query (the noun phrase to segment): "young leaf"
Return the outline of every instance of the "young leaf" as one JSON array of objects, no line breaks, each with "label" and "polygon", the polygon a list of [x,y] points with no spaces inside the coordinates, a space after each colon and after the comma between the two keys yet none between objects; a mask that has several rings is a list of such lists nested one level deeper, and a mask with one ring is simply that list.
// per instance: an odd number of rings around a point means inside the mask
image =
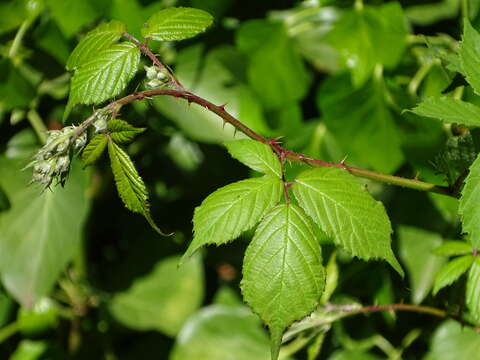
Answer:
[{"label": "young leaf", "polygon": [[243,232],[251,228],[259,222],[264,215],[280,201],[284,185],[278,177],[267,175],[262,177],[243,180],[223,187],[210,194],[195,211],[193,218],[194,230],[194,238],[183,258],[184,259],[190,256],[201,246],[214,243],[218,245],[223,244],[236,238]]},{"label": "young leaf", "polygon": [[318,168],[301,173],[292,187],[295,196],[302,207],[324,231],[334,239],[335,243],[341,246],[351,254],[365,260],[378,258],[386,260],[403,277],[403,270],[394,255],[390,245],[392,231],[389,219],[382,204],[374,199],[354,177],[346,171],[338,168]]},{"label": "young leaf", "polygon": [[472,315],[477,323],[480,322],[480,267],[480,258],[477,257],[473,263],[469,271],[468,276],[466,290],[466,303]]},{"label": "young leaf", "polygon": [[438,98],[432,97],[426,99],[410,111],[420,116],[435,118],[447,123],[455,123],[467,126],[477,127],[480,126],[480,107],[467,102],[447,97]]},{"label": "young leaf", "polygon": [[70,71],[95,58],[102,51],[107,48],[108,48],[121,38],[122,34],[126,31],[125,23],[115,20],[110,21],[110,22],[100,25],[86,35],[79,43],[72,52],[67,61],[66,69]]},{"label": "young leaf", "polygon": [[436,275],[433,290],[433,295],[436,295],[442,288],[452,284],[454,282],[463,274],[468,270],[474,261],[474,257],[471,255],[465,255],[452,260],[441,268]]},{"label": "young leaf", "polygon": [[468,19],[464,19],[464,32],[459,52],[461,61],[461,65],[466,75],[466,79],[473,88],[476,94],[480,94],[480,34],[473,28]]},{"label": "young leaf", "polygon": [[108,131],[113,141],[118,144],[128,144],[132,142],[136,136],[142,133],[147,129],[143,128],[136,128],[127,122],[123,120],[117,119],[113,119],[108,122]]},{"label": "young leaf", "polygon": [[470,242],[474,248],[480,248],[480,209],[478,206],[480,199],[480,155],[470,167],[469,173],[465,181],[465,185],[462,191],[459,203],[459,213],[462,219],[462,231],[468,234]]},{"label": "young leaf", "polygon": [[282,177],[281,165],[277,157],[269,146],[258,141],[247,139],[226,142],[225,144],[231,156],[254,170],[265,174],[274,175],[280,178]]},{"label": "young leaf", "polygon": [[108,141],[108,150],[117,189],[120,196],[127,209],[143,215],[154,230],[160,234],[166,236],[157,226],[151,216],[148,200],[148,193],[144,183],[127,153],[120,147],[112,141]]},{"label": "young leaf", "polygon": [[321,249],[313,231],[314,226],[309,218],[300,207],[290,204],[280,204],[267,214],[258,227],[252,240],[245,253],[241,286],[244,299],[268,326],[271,334],[271,346],[272,360],[277,360],[283,332],[291,323],[307,315],[315,309],[319,302],[325,285],[325,275],[322,263]]},{"label": "young leaf", "polygon": [[107,145],[108,141],[108,137],[104,134],[97,134],[92,138],[88,144],[84,149],[82,153],[82,159],[85,166],[91,165],[98,160],[103,153]]},{"label": "young leaf", "polygon": [[438,247],[433,250],[433,254],[441,256],[451,256],[462,255],[467,254],[472,252],[472,246],[464,241],[457,241],[445,241],[442,245]]},{"label": "young leaf", "polygon": [[213,17],[208,13],[202,10],[192,8],[180,7],[173,7],[171,8],[163,9],[150,17],[142,29],[142,37],[149,38],[159,41],[167,41],[182,40],[193,37],[200,33],[204,32],[213,22]]},{"label": "young leaf", "polygon": [[128,82],[136,73],[140,59],[140,51],[135,44],[127,42],[116,44],[102,51],[93,58],[80,66],[76,71],[72,79],[69,102],[69,108],[78,103],[87,104],[98,104],[118,94],[124,89]]}]

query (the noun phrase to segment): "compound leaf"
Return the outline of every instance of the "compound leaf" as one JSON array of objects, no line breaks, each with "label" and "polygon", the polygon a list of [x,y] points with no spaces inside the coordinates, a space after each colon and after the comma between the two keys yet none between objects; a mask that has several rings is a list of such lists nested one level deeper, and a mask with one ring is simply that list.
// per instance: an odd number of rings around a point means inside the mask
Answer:
[{"label": "compound leaf", "polygon": [[282,195],[283,185],[278,177],[267,175],[262,177],[243,180],[223,187],[210,194],[195,211],[193,218],[194,230],[194,237],[192,242],[184,255],[184,259],[190,256],[200,247],[207,244],[223,244],[238,237],[242,232],[251,228],[259,222],[266,212],[275,206],[279,201]]},{"label": "compound leaf", "polygon": [[464,19],[464,32],[459,52],[460,56],[461,64],[466,76],[466,79],[473,88],[476,93],[480,95],[480,34],[473,28],[468,19]]},{"label": "compound leaf", "polygon": [[246,139],[232,141],[225,143],[225,144],[231,156],[256,171],[266,174],[274,175],[280,178],[282,177],[281,165],[278,159],[269,146],[258,141]]},{"label": "compound leaf", "polygon": [[403,276],[403,270],[394,255],[390,245],[392,231],[389,219],[382,204],[374,199],[354,177],[346,171],[338,168],[317,168],[303,173],[296,179],[292,188],[299,203],[321,228],[334,239],[335,243],[341,246],[351,254],[365,260],[378,258],[386,260],[397,272]]},{"label": "compound leaf", "polygon": [[150,207],[148,201],[148,193],[145,185],[128,154],[119,146],[112,141],[108,141],[108,150],[111,163],[112,171],[114,175],[116,186],[121,199],[127,208],[132,211],[143,215],[154,230],[160,234],[165,235],[157,226],[151,216],[150,211]]},{"label": "compound leaf", "polygon": [[469,271],[468,276],[466,290],[466,303],[472,315],[477,323],[480,321],[480,267],[480,262],[478,258],[476,258],[471,267]]},{"label": "compound leaf", "polygon": [[461,215],[463,232],[467,233],[470,241],[473,247],[478,248],[480,247],[480,210],[478,206],[480,199],[480,157],[477,158],[470,167],[468,176],[465,180],[465,185],[462,191],[459,203],[459,214]]},{"label": "compound leaf", "polygon": [[244,299],[268,326],[271,334],[271,347],[272,359],[277,359],[284,329],[293,322],[311,313],[319,303],[325,284],[325,273],[322,264],[321,249],[313,231],[314,225],[309,218],[301,208],[292,204],[281,204],[270,211],[261,222],[245,254],[241,286]]},{"label": "compound leaf", "polygon": [[127,42],[115,44],[108,48],[103,50],[95,57],[81,65],[76,71],[72,79],[71,84],[70,96],[67,107],[70,108],[79,103],[84,104],[98,104],[118,94],[124,89],[128,82],[136,73],[140,59],[140,51],[135,44]]},{"label": "compound leaf", "polygon": [[137,128],[133,126],[127,122],[123,120],[117,119],[113,119],[108,122],[108,131],[113,141],[118,144],[128,144],[132,142],[136,136],[142,133],[147,129],[143,128]]},{"label": "compound leaf", "polygon": [[480,107],[467,102],[447,97],[438,98],[432,97],[426,99],[410,111],[420,116],[435,118],[447,123],[455,123],[467,126],[473,126],[477,127],[480,126]]},{"label": "compound leaf", "polygon": [[90,165],[97,161],[103,153],[107,145],[108,141],[108,137],[103,134],[97,134],[92,138],[88,144],[84,149],[82,153],[82,159],[85,165],[86,166]]},{"label": "compound leaf", "polygon": [[84,38],[79,43],[72,52],[67,61],[66,68],[68,70],[72,70],[95,58],[100,52],[112,45],[121,38],[122,34],[126,31],[125,23],[115,20],[110,21],[110,22],[103,24],[86,34]]},{"label": "compound leaf", "polygon": [[441,268],[438,272],[435,279],[433,290],[434,296],[440,290],[444,287],[450,285],[454,282],[463,274],[469,269],[472,264],[474,260],[473,255],[465,255],[452,260]]},{"label": "compound leaf", "polygon": [[205,31],[213,22],[213,17],[208,13],[202,10],[184,7],[173,7],[171,8],[163,9],[150,17],[142,29],[142,37],[149,38],[159,41],[170,41],[187,39],[195,36]]}]

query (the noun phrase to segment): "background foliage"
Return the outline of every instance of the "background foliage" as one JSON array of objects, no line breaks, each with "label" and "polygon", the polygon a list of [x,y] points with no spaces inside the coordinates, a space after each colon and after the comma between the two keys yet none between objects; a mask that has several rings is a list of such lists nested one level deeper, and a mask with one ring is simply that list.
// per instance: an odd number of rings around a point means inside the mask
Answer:
[{"label": "background foliage", "polygon": [[[0,3],[0,278],[0,357],[8,359],[204,359],[270,359],[269,337],[259,318],[243,303],[239,288],[243,258],[247,244],[246,265],[268,237],[269,218],[262,220],[258,235],[236,229],[221,217],[212,231],[229,231],[222,243],[240,235],[240,242],[204,248],[178,268],[180,257],[191,243],[193,229],[198,239],[189,252],[209,241],[210,235],[192,227],[193,210],[210,194],[224,185],[234,199],[237,191],[270,185],[273,195],[261,200],[268,209],[281,196],[275,159],[259,164],[238,141],[224,148],[223,142],[244,137],[209,111],[175,98],[159,97],[122,108],[121,118],[146,131],[134,130],[124,123],[109,124],[114,142],[99,134],[83,158],[87,164],[99,157],[99,164],[82,170],[82,162],[74,162],[65,187],[42,191],[29,185],[30,171],[22,171],[45,136],[44,128],[61,129],[65,112],[70,114],[66,124],[81,122],[90,115],[93,105],[119,94],[132,77],[127,93],[143,87],[141,74],[133,75],[140,63],[139,50],[108,35],[101,38],[112,50],[96,64],[105,65],[115,56],[122,60],[122,76],[116,88],[107,86],[108,71],[93,72],[82,64],[92,55],[80,50],[67,62],[73,49],[89,30],[111,18],[125,23],[129,32],[138,37],[146,34],[162,40],[181,39],[155,29],[158,18],[144,28],[145,20],[162,8],[179,5],[207,10],[216,19],[212,28],[202,36],[187,41],[151,43],[159,57],[172,68],[185,87],[216,104],[222,104],[248,126],[267,137],[280,137],[286,147],[317,158],[356,166],[448,186],[471,171],[460,208],[457,199],[363,180],[371,194],[384,204],[393,226],[393,250],[402,267],[383,241],[391,229],[375,222],[385,214],[378,208],[352,210],[362,216],[358,224],[347,224],[345,214],[321,225],[328,235],[345,226],[364,233],[379,246],[361,245],[357,255],[361,259],[382,258],[407,277],[402,278],[384,262],[360,260],[335,247],[332,240],[318,231],[322,252],[307,254],[323,261],[328,276],[321,309],[286,331],[280,357],[286,359],[479,359],[480,334],[457,321],[413,312],[387,312],[350,318],[360,304],[418,303],[447,311],[449,317],[479,324],[480,265],[471,250],[479,243],[477,209],[478,131],[449,123],[478,127],[480,75],[477,67],[480,21],[479,4],[476,0],[390,1],[309,0],[301,1],[165,0],[161,1],[125,0],[14,0]],[[364,189],[348,173],[328,168],[312,170],[299,176],[300,166],[288,166],[287,178],[299,180],[292,192],[310,217],[323,221],[315,205],[323,195],[310,193],[308,185],[316,184],[344,194],[333,200],[339,202],[362,193],[347,193],[352,188]],[[128,212],[117,197],[115,185],[125,179],[121,172],[129,164],[119,143],[127,143],[136,138],[127,148],[147,186],[131,194],[126,183],[121,198],[137,198],[126,207],[151,216],[150,222],[175,235],[164,238],[150,228],[141,216]],[[299,206],[273,208],[275,218],[308,219]],[[213,205],[195,211],[196,224],[216,218]],[[244,288],[243,297],[252,305],[265,288]],[[319,230],[303,219],[298,241],[308,245],[302,234]],[[286,309],[284,317],[293,316],[287,294],[279,298],[277,307]],[[253,267],[245,266],[243,286],[259,276]],[[242,203],[238,203],[238,226],[251,228],[254,224],[242,223]],[[101,80],[93,90],[83,85],[84,78]],[[350,250],[344,233],[336,241]],[[131,172],[126,178],[134,185],[139,175]],[[472,245],[462,240],[461,231],[468,233]],[[374,203],[368,196],[357,203]],[[121,28],[120,22],[102,26]],[[342,182],[328,183],[329,176]]]}]

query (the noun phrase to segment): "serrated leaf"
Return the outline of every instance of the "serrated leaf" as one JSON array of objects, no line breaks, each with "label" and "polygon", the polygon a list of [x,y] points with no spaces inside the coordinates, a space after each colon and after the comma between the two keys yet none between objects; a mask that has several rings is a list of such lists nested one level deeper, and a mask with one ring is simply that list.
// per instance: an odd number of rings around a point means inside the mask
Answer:
[{"label": "serrated leaf", "polygon": [[113,141],[118,144],[128,144],[132,142],[136,136],[142,133],[147,129],[143,128],[137,128],[133,126],[127,122],[123,120],[117,119],[113,119],[108,122],[108,131]]},{"label": "serrated leaf", "polygon": [[464,241],[459,241],[453,240],[451,241],[445,241],[442,245],[438,247],[433,250],[433,254],[443,256],[451,256],[462,255],[467,254],[472,252],[472,248],[471,245]]},{"label": "serrated leaf", "polygon": [[66,69],[71,71],[96,57],[101,52],[112,45],[121,38],[122,34],[126,31],[125,23],[115,20],[110,21],[110,22],[100,25],[85,35],[85,36],[74,49],[67,60]]},{"label": "serrated leaf", "polygon": [[91,165],[98,160],[103,153],[107,145],[108,141],[108,137],[104,134],[96,134],[90,141],[84,149],[82,153],[82,159],[85,166]]},{"label": "serrated leaf", "polygon": [[213,17],[205,11],[198,9],[183,7],[172,7],[160,11],[151,16],[147,21],[142,30],[142,37],[149,38],[159,41],[171,41],[188,39],[197,35],[205,31],[213,22]]},{"label": "serrated leaf", "polygon": [[226,142],[225,144],[231,156],[256,171],[266,174],[274,175],[280,178],[282,177],[282,172],[281,165],[277,157],[269,146],[258,141],[247,139]]},{"label": "serrated leaf", "polygon": [[273,360],[277,360],[283,332],[290,324],[312,312],[319,303],[325,284],[325,276],[322,262],[321,249],[313,231],[314,226],[309,218],[301,208],[292,204],[280,204],[267,214],[258,227],[252,240],[245,253],[241,286],[244,299],[268,326],[271,334],[271,351]]},{"label": "serrated leaf", "polygon": [[72,79],[69,102],[70,107],[76,104],[98,104],[120,93],[135,74],[137,70],[140,59],[140,51],[135,44],[127,42],[115,44],[99,53],[98,55],[80,66],[76,71]]},{"label": "serrated leaf", "polygon": [[480,321],[480,261],[478,257],[473,263],[469,271],[468,276],[466,290],[466,304],[469,309],[471,314],[478,324]]},{"label": "serrated leaf", "polygon": [[480,209],[478,205],[480,201],[480,155],[470,167],[468,176],[465,180],[465,185],[462,191],[459,203],[459,213],[461,216],[463,232],[468,234],[468,239],[474,248],[480,248]]},{"label": "serrated leaf", "polygon": [[160,234],[166,236],[155,223],[150,214],[150,206],[148,202],[148,193],[145,185],[128,154],[119,146],[112,141],[108,141],[108,150],[111,163],[112,171],[114,175],[116,186],[120,197],[127,208],[128,209],[134,212],[142,214],[153,229]]},{"label": "serrated leaf", "polygon": [[473,28],[468,19],[464,19],[464,32],[459,52],[460,56],[461,64],[466,76],[466,79],[473,88],[476,94],[480,94],[480,34]]},{"label": "serrated leaf", "polygon": [[292,186],[294,194],[300,205],[327,234],[333,238],[335,243],[353,255],[366,260],[379,258],[385,260],[403,277],[403,271],[391,248],[391,235],[392,231],[389,219],[382,204],[374,199],[354,177],[346,171],[338,168],[318,168],[301,173]]},{"label": "serrated leaf", "polygon": [[264,214],[276,205],[282,196],[283,184],[279,178],[269,175],[261,177],[243,180],[223,187],[210,194],[195,211],[193,218],[194,230],[194,238],[183,258],[184,259],[190,256],[200,247],[207,244],[223,244],[236,238],[243,232],[250,229],[260,221]]},{"label": "serrated leaf", "polygon": [[469,269],[473,262],[475,258],[471,255],[465,255],[452,260],[441,268],[436,275],[433,290],[434,295],[438,293],[438,291],[454,282]]},{"label": "serrated leaf", "polygon": [[480,107],[467,102],[447,97],[436,98],[434,97],[430,97],[419,104],[410,111],[420,116],[435,118],[447,123],[455,123],[467,126],[477,127],[480,126]]}]

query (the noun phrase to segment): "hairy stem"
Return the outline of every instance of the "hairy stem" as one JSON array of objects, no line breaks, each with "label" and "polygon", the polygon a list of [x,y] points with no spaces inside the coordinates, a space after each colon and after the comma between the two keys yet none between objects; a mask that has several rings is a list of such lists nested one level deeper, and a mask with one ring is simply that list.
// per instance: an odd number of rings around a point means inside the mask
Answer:
[{"label": "hairy stem", "polygon": [[186,90],[160,89],[155,89],[134,93],[111,103],[105,107],[112,111],[117,111],[122,106],[137,100],[148,98],[155,96],[170,96],[187,100],[190,103],[195,103],[205,108],[219,116],[225,122],[230,124],[250,138],[269,145],[276,154],[281,154],[286,160],[304,163],[313,167],[336,167],[346,170],[355,176],[393,185],[404,187],[417,190],[437,193],[454,197],[458,196],[451,187],[437,185],[415,179],[410,179],[362,169],[346,165],[344,162],[334,163],[316,159],[285,149],[276,141],[266,138],[244,124],[226,111],[225,106],[223,105],[218,106],[205,99],[193,94]]}]

